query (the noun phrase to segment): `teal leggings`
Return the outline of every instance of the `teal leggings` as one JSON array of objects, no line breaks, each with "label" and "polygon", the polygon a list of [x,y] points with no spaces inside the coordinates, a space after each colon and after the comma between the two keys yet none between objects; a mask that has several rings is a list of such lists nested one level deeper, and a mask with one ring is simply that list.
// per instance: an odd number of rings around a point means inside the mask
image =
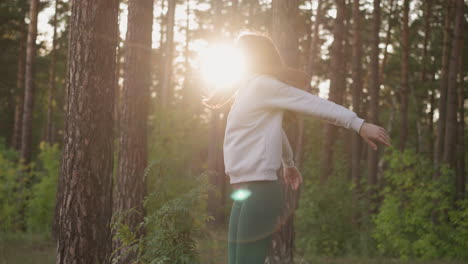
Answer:
[{"label": "teal leggings", "polygon": [[241,188],[233,191],[233,196],[234,202],[232,208],[229,222],[228,245],[228,252],[229,264],[263,264],[267,255],[268,250],[272,240],[272,234],[277,226],[281,210],[282,198],[282,190],[280,181],[264,181],[248,182]]}]

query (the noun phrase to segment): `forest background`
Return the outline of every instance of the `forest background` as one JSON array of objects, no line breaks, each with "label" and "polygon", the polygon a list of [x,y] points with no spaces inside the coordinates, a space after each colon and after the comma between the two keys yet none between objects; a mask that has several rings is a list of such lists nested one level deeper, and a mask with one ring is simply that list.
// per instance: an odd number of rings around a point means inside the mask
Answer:
[{"label": "forest background", "polygon": [[[370,122],[384,126],[391,135],[393,147],[373,151],[353,132],[331,126],[311,117],[288,113],[284,124],[295,153],[295,161],[305,179],[299,192],[288,190],[285,203],[289,213],[281,230],[274,234],[274,242],[267,263],[311,263],[317,260],[357,263],[378,259],[381,264],[387,259],[450,261],[468,261],[468,206],[465,169],[467,87],[466,3],[462,0],[188,0],[122,1],[2,0],[0,6],[0,263],[26,263],[44,258],[44,263],[63,263],[83,257],[90,263],[102,263],[109,259],[116,263],[130,263],[133,259],[145,263],[226,263],[226,227],[232,202],[231,191],[223,168],[222,142],[229,106],[214,111],[203,106],[202,99],[216,88],[212,80],[203,77],[200,53],[219,51],[211,45],[233,43],[238,34],[245,31],[264,33],[274,39],[287,65],[303,70],[311,76],[310,92],[348,107]],[[224,64],[229,56],[221,49],[217,54],[220,70],[233,70]],[[87,236],[97,230],[101,231],[97,240]]]}]

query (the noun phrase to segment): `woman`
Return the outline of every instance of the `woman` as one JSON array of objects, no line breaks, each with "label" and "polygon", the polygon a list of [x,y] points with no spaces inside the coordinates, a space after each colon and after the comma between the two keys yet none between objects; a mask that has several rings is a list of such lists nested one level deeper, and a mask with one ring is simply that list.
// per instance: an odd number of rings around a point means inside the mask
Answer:
[{"label": "woman", "polygon": [[278,224],[282,199],[282,189],[278,180],[278,172],[282,163],[284,170],[283,175],[285,183],[297,190],[303,178],[294,165],[292,151],[285,133],[282,129],[283,114],[287,110],[315,116],[329,123],[351,129],[359,133],[375,150],[377,141],[389,147],[389,136],[383,128],[366,123],[353,112],[341,106],[298,89],[307,86],[309,79],[304,73],[286,67],[272,41],[268,37],[252,34],[245,34],[238,38],[237,45],[245,56],[248,74],[231,89],[226,92],[219,91],[204,102],[211,107],[220,107],[236,94],[235,99],[227,119],[224,144],[224,157],[226,172],[234,189],[243,195],[233,196],[235,200],[232,208],[229,225],[229,264],[263,264],[271,241],[271,236]]}]

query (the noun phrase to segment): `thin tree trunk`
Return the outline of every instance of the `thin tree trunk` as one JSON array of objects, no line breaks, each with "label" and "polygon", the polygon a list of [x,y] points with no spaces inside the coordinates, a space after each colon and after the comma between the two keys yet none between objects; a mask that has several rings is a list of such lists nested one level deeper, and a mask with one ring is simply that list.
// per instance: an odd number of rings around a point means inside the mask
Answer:
[{"label": "thin tree trunk", "polygon": [[399,149],[402,151],[405,149],[406,145],[408,130],[408,117],[409,75],[409,14],[409,4],[410,0],[404,0],[403,7],[402,35],[401,44],[401,51],[402,55],[401,64],[401,85],[400,96],[401,100],[400,105],[401,106],[400,113],[399,145]]},{"label": "thin tree trunk", "polygon": [[384,50],[382,62],[381,61],[380,68],[379,79],[382,84],[383,82],[384,72],[385,68],[388,58],[388,47],[390,43],[391,39],[391,30],[392,30],[394,14],[397,6],[396,1],[392,0],[389,3],[390,11],[388,15],[388,25],[386,33]]},{"label": "thin tree trunk", "polygon": [[[442,160],[444,148],[445,128],[446,121],[447,103],[447,93],[448,75],[448,71],[450,51],[451,28],[452,20],[452,1],[446,1],[445,3],[446,7],[445,11],[444,30],[443,42],[442,61],[440,90],[439,107],[439,112],[437,132],[437,136],[435,145],[434,156],[434,161],[437,168]],[[440,174],[436,173],[433,177],[437,177]]]},{"label": "thin tree trunk", "polygon": [[[146,181],[144,175],[148,160],[147,141],[148,120],[151,78],[151,62],[153,11],[153,0],[142,1],[138,0],[130,0],[128,7],[128,26],[125,43],[124,81],[120,109],[120,142],[118,166],[113,207],[115,213],[123,212],[130,209],[135,209],[136,213],[130,215],[123,221],[139,238],[143,236],[144,230],[138,228],[139,224],[144,221],[145,211],[143,204],[146,193]],[[137,252],[127,252],[128,248],[120,250],[124,257],[117,263],[134,263]],[[120,240],[112,246],[116,251],[121,245]]]},{"label": "thin tree trunk", "polygon": [[[431,85],[430,92],[430,97],[429,101],[430,105],[430,109],[428,115],[428,121],[429,139],[428,150],[429,158],[433,164],[434,160],[434,152],[435,142],[434,125],[434,121],[435,101],[435,90]],[[432,82],[435,83],[436,81],[434,72],[432,72]]]},{"label": "thin tree trunk", "polygon": [[[360,115],[361,96],[363,84],[362,83],[362,46],[360,32],[361,23],[360,4],[360,0],[353,0],[353,22],[352,32],[353,36],[352,51],[352,78],[353,82],[352,87],[352,101],[353,111]],[[360,191],[361,171],[360,165],[361,157],[361,139],[358,133],[353,133],[351,139],[352,151],[351,164],[351,179],[355,186],[357,191]]]},{"label": "thin tree trunk", "polygon": [[[223,171],[220,170],[221,166],[220,166],[222,155],[222,145],[220,133],[221,128],[222,128],[220,115],[221,113],[221,109],[213,109],[211,112],[209,133],[211,142],[208,151],[208,166],[211,173],[210,176],[209,181],[219,192],[220,196],[216,196],[214,192],[208,192],[208,203],[207,205],[209,214],[215,218],[212,224],[220,226],[224,221],[225,217],[222,208],[224,196],[225,175]],[[220,36],[222,31],[221,24],[222,19],[221,15],[222,7],[222,0],[210,0],[213,7],[214,24],[213,33],[215,38]]]},{"label": "thin tree trunk", "polygon": [[[335,18],[333,32],[334,40],[331,47],[330,77],[329,100],[342,105],[342,94],[345,88],[345,72],[343,68],[344,63],[343,60],[343,52],[344,24],[346,4],[344,0],[335,0],[337,11],[336,20]],[[329,124],[325,124],[324,135],[321,157],[321,169],[320,180],[323,184],[332,173],[333,167],[333,151],[334,143],[338,134],[337,127]]]},{"label": "thin tree trunk", "polygon": [[[380,88],[379,73],[379,33],[381,21],[381,11],[380,0],[374,0],[372,38],[370,64],[371,74],[369,88],[370,98],[369,119],[370,123],[379,124],[379,92]],[[378,156],[379,152],[368,146],[368,175],[369,197],[371,201],[376,201],[376,192],[378,175]],[[371,211],[376,210],[372,206]]]},{"label": "thin tree trunk", "polygon": [[[299,65],[298,34],[296,24],[297,17],[299,16],[299,0],[272,0],[272,21],[270,30],[273,40],[278,48],[286,65],[297,68]],[[294,240],[295,236],[294,219],[294,212],[298,205],[299,192],[291,189],[285,184],[283,184],[283,208],[281,225],[278,231],[273,234],[273,240],[271,249],[267,258],[266,263],[271,264],[288,264],[294,262]],[[298,124],[294,122],[290,127],[286,127],[286,131],[289,132],[291,144],[296,147],[298,132]],[[283,181],[282,176],[277,180]]]},{"label": "thin tree trunk", "polygon": [[190,83],[190,65],[189,61],[190,53],[190,40],[191,42],[190,33],[190,0],[186,0],[186,20],[185,37],[184,60],[184,71],[185,69],[184,76],[183,90],[182,95],[183,105],[187,106],[187,111],[191,111],[191,105],[190,94],[191,96],[190,89],[189,85]]},{"label": "thin tree trunk", "polygon": [[175,13],[176,5],[177,1],[173,0],[169,0],[168,5],[168,11],[166,21],[166,41],[164,47],[164,66],[162,70],[163,74],[161,82],[161,105],[163,109],[166,109],[171,99],[172,93],[171,89],[173,61],[174,43],[174,33],[175,17]]},{"label": "thin tree trunk", "polygon": [[15,150],[20,151],[21,149],[21,134],[23,110],[24,91],[25,79],[25,69],[26,47],[26,42],[27,38],[25,25],[22,25],[19,34],[19,54],[18,58],[17,79],[15,102],[14,128],[13,132],[11,145]]},{"label": "thin tree trunk", "polygon": [[443,158],[443,162],[444,162],[450,165],[454,168],[456,168],[457,130],[457,79],[459,67],[459,62],[461,51],[461,41],[463,37],[464,6],[464,0],[456,0],[456,13],[454,26],[448,75],[447,96],[447,114],[445,130],[445,134]]},{"label": "thin tree trunk", "polygon": [[52,139],[53,129],[53,117],[54,99],[55,83],[56,61],[56,52],[57,30],[57,18],[58,4],[59,0],[55,0],[54,26],[53,35],[52,47],[51,56],[51,62],[49,74],[48,94],[47,111],[47,116],[46,127],[45,138],[44,136],[45,141],[52,145],[53,141]]},{"label": "thin tree trunk", "polygon": [[110,224],[112,212],[112,183],[114,139],[112,133],[114,126],[116,51],[118,36],[118,22],[119,0],[81,0],[73,2],[70,23],[70,39],[66,96],[66,110],[64,143],[57,200],[59,222],[56,263],[108,263],[112,247]]},{"label": "thin tree trunk", "polygon": [[[423,123],[424,119],[424,108],[425,106],[424,101],[427,97],[423,95],[419,96],[415,91],[412,96],[417,109],[416,113],[417,115],[416,119],[417,137],[417,151],[425,154],[430,152],[430,143],[424,140],[428,138],[424,132],[425,128]],[[425,67],[429,64],[428,57],[428,47],[430,35],[431,31],[430,24],[432,13],[432,0],[428,0],[424,2],[424,11],[423,15],[424,19],[424,33],[423,46],[422,63],[422,68],[420,74],[420,80],[423,86],[426,87],[427,77],[427,67]],[[429,94],[429,89],[427,89],[427,90]],[[428,134],[431,135],[431,133]]]},{"label": "thin tree trunk", "polygon": [[22,123],[21,152],[21,159],[24,164],[30,164],[31,159],[32,124],[34,103],[35,85],[35,64],[36,48],[37,26],[37,22],[39,7],[39,0],[31,0],[30,3],[29,18],[30,22],[28,26],[28,32],[26,54],[25,77],[25,93]]},{"label": "thin tree trunk", "polygon": [[[465,145],[464,141],[465,137],[465,111],[464,106],[465,98],[464,89],[465,85],[464,81],[463,62],[461,58],[463,58],[462,54],[460,54],[459,61],[459,80],[457,92],[458,92],[458,112],[459,116],[457,136],[457,165],[456,170],[457,180],[456,184],[457,200],[461,200],[465,199],[466,178],[465,171]],[[463,47],[464,40],[461,38],[461,47]],[[463,53],[463,49],[461,49],[460,53]],[[464,28],[465,24],[461,27]]]},{"label": "thin tree trunk", "polygon": [[[318,60],[320,53],[319,44],[320,30],[320,26],[322,22],[323,10],[323,0],[318,0],[317,8],[315,18],[313,25],[312,34],[312,39],[310,43],[309,52],[309,56],[307,65],[307,69],[306,71],[309,76],[317,76],[317,68]],[[313,83],[311,87],[312,88],[310,92],[315,92],[317,89]]]}]

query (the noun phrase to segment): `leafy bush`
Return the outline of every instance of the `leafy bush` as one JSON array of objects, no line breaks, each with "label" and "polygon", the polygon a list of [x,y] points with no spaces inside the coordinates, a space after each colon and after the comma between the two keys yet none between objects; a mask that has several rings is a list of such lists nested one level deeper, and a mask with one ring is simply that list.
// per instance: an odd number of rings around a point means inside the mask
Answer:
[{"label": "leafy bush", "polygon": [[40,145],[40,152],[38,156],[38,168],[36,172],[38,179],[38,183],[33,186],[32,190],[31,198],[28,202],[27,217],[28,230],[36,232],[40,231],[45,232],[51,231],[50,230],[52,222],[55,204],[60,162],[60,153],[58,144],[52,145],[42,142]]},{"label": "leafy bush", "polygon": [[[192,189],[181,193],[174,197],[168,190],[170,190],[164,182],[160,181],[158,187],[155,192],[149,195],[145,201],[145,209],[151,203],[154,208],[148,214],[144,219],[144,222],[139,224],[136,230],[132,230],[125,223],[125,218],[137,212],[133,209],[113,215],[112,226],[114,236],[114,240],[120,241],[124,252],[117,250],[113,251],[113,263],[118,263],[119,259],[125,258],[130,255],[136,256],[136,263],[165,264],[165,263],[178,264],[191,264],[199,262],[197,247],[194,237],[202,235],[202,230],[206,222],[212,218],[205,214],[206,210],[202,207],[206,198],[206,194],[208,187],[206,176],[202,176],[195,180],[196,184]],[[145,235],[140,238],[137,235],[141,228],[145,230]]]},{"label": "leafy bush", "polygon": [[26,187],[33,177],[34,171],[33,172],[34,164],[30,165],[29,167],[19,164],[18,159],[18,154],[13,150],[6,148],[4,142],[0,137],[0,232],[14,231],[24,228],[24,213],[27,199],[30,195],[30,190]]},{"label": "leafy bush", "polygon": [[382,191],[383,201],[379,212],[374,219],[376,227],[374,235],[378,242],[378,247],[381,252],[386,255],[404,258],[414,258],[433,259],[446,257],[463,258],[468,258],[468,207],[466,201],[462,202],[458,209],[453,207],[454,189],[453,191],[454,172],[445,167],[441,170],[441,174],[436,180],[432,178],[435,172],[430,161],[412,151],[408,150],[402,153],[395,151],[386,157],[389,167],[384,172],[385,187]]},{"label": "leafy bush", "polygon": [[343,141],[337,142],[334,153],[335,166],[332,174],[325,184],[320,184],[319,178],[320,158],[320,137],[314,134],[307,136],[308,141],[308,159],[301,170],[304,178],[304,184],[301,191],[300,204],[295,216],[296,242],[298,254],[308,259],[318,256],[372,255],[375,251],[373,240],[371,236],[372,224],[366,214],[368,206],[365,197],[357,196],[354,187],[347,178],[346,154],[342,151]]},{"label": "leafy bush", "polygon": [[59,171],[59,154],[58,145],[51,146],[41,142],[38,158],[38,163],[32,163],[26,166],[18,163],[19,157],[17,152],[6,148],[4,144],[0,141],[0,232],[12,232],[26,229],[30,231],[41,232],[48,232],[51,226],[55,202],[56,187]]},{"label": "leafy bush", "polygon": [[357,200],[349,183],[337,177],[332,177],[326,184],[320,185],[318,181],[307,181],[301,194],[301,199],[300,206],[296,214],[296,231],[298,235],[297,242],[297,246],[301,255],[314,256],[326,256],[367,255],[371,254],[372,248],[372,243],[368,226],[369,224],[365,217],[360,216],[357,212],[366,212],[365,202]]}]

